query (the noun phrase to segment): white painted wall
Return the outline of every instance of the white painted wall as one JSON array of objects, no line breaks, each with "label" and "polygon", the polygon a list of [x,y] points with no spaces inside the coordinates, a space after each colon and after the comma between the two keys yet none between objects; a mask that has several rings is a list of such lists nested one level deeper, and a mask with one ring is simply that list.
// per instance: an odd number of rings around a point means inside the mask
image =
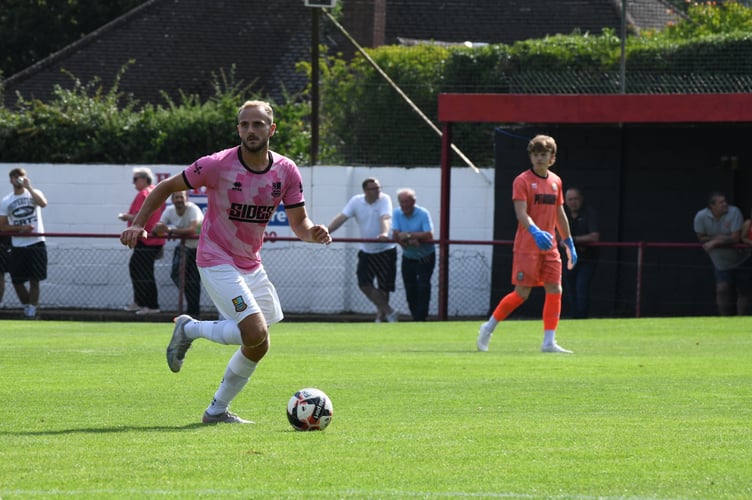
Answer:
[{"label": "white painted wall", "polygon": [[[100,291],[85,306],[93,308],[114,308],[130,303],[131,291],[130,282],[123,282],[122,271],[127,278],[128,249],[122,247],[116,237],[125,226],[116,215],[127,210],[135,194],[132,184],[132,170],[139,165],[28,164],[0,163],[0,173],[19,166],[25,168],[34,187],[43,191],[50,203],[43,213],[46,232],[51,233],[112,235],[108,238],[49,237],[48,242],[50,260],[48,280],[42,284],[42,307],[81,307],[76,297],[91,296],[91,287],[100,287]],[[285,310],[292,312],[370,312],[371,308],[360,295],[355,282],[355,244],[336,243],[328,247],[299,243],[267,242],[263,251],[266,268],[277,286]],[[419,204],[431,211],[438,239],[440,223],[440,168],[388,168],[316,166],[301,168],[308,211],[314,222],[326,224],[341,210],[352,195],[361,193],[361,181],[368,176],[376,176],[396,206],[396,191],[403,186],[416,189]],[[454,167],[452,174],[450,237],[456,240],[492,240],[494,212],[493,169],[483,169],[480,174],[466,167]],[[454,280],[450,274],[450,315],[484,315],[488,310],[491,258],[491,246],[455,247],[450,254],[465,258],[470,253],[479,263],[470,271],[478,276],[467,276],[468,268],[455,270],[463,273],[462,279]],[[169,279],[169,257],[159,261],[157,272],[160,283],[160,302],[163,309],[176,308],[177,300],[173,285]],[[181,171],[184,165],[148,165],[160,179]],[[349,220],[333,237],[359,238],[357,223]],[[394,297],[397,307],[407,314],[400,276]],[[292,235],[286,226],[269,226],[280,236]],[[74,274],[81,279],[71,280],[72,267],[87,266],[87,270],[76,269]],[[12,286],[6,290],[6,303],[12,302]],[[102,262],[97,256],[97,249],[107,250],[98,253],[108,256]],[[451,286],[469,281],[473,286]],[[437,301],[433,300],[431,311],[435,314]],[[9,184],[3,194],[12,190]]]}]

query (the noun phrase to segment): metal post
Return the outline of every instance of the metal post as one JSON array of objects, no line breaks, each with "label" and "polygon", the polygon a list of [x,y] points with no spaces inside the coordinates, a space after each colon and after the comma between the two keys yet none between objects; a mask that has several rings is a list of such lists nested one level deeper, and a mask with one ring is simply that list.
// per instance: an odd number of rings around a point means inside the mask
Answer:
[{"label": "metal post", "polygon": [[641,318],[642,285],[643,266],[645,243],[641,240],[638,245],[637,264],[636,289],[635,300],[635,318]]},{"label": "metal post", "polygon": [[621,43],[620,66],[620,93],[622,94],[626,93],[626,40],[627,10],[626,8],[627,0],[622,0],[621,17]]},{"label": "metal post", "polygon": [[449,272],[449,244],[450,234],[449,230],[450,222],[450,216],[451,164],[452,143],[451,130],[451,123],[444,123],[441,140],[442,156],[441,167],[440,222],[439,261],[438,319],[445,322],[448,318],[448,290],[449,284],[448,280]]},{"label": "metal post", "polygon": [[311,167],[318,163],[319,137],[319,112],[320,108],[319,83],[319,47],[320,39],[319,30],[320,8],[312,8],[311,43],[311,133],[310,156]]},{"label": "metal post", "polygon": [[186,238],[181,237],[178,249],[180,253],[179,266],[178,301],[178,311],[182,314],[185,310],[184,306],[185,292],[186,251]]}]

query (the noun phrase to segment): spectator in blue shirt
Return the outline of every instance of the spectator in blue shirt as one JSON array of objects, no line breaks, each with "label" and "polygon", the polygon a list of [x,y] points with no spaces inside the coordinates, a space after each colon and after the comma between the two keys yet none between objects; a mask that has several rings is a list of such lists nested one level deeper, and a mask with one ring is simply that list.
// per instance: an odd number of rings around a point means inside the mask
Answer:
[{"label": "spectator in blue shirt", "polygon": [[404,188],[397,191],[399,208],[395,208],[392,219],[393,238],[402,248],[401,272],[405,289],[407,302],[414,321],[425,321],[428,315],[431,295],[431,279],[435,266],[436,258],[435,247],[433,243],[429,243],[433,238],[433,226],[430,214],[426,209],[416,204],[416,195],[414,189]]}]

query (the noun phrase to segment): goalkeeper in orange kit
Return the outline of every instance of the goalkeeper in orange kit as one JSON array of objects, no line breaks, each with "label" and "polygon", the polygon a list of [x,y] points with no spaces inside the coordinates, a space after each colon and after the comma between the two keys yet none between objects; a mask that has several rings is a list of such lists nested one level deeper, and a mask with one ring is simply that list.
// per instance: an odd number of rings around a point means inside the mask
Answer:
[{"label": "goalkeeper in orange kit", "polygon": [[543,286],[545,290],[543,313],[544,338],[541,351],[553,353],[573,353],[557,345],[555,337],[561,309],[561,293],[562,261],[556,244],[555,231],[559,233],[568,256],[568,265],[570,269],[576,265],[577,256],[564,207],[563,191],[561,178],[549,170],[555,164],[557,147],[554,138],[543,135],[538,135],[529,142],[527,147],[532,167],[516,177],[513,184],[513,202],[518,224],[513,247],[512,283],[515,288],[500,301],[488,321],[481,325],[477,341],[477,349],[486,352],[495,327],[527,299],[533,287]]}]

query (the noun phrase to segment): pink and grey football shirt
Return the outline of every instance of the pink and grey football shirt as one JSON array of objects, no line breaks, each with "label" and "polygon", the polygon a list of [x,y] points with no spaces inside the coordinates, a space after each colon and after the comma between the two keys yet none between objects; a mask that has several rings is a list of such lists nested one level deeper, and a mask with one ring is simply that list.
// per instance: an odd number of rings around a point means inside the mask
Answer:
[{"label": "pink and grey football shirt", "polygon": [[240,157],[240,145],[200,158],[183,171],[183,178],[190,188],[206,187],[207,208],[201,231],[197,253],[197,266],[208,267],[224,264],[229,264],[244,272],[251,272],[261,266],[260,254],[265,229],[279,204],[283,203],[287,209],[304,205],[304,200],[301,175],[295,163],[286,157],[270,151],[269,167],[261,172],[252,171],[245,166]]}]

